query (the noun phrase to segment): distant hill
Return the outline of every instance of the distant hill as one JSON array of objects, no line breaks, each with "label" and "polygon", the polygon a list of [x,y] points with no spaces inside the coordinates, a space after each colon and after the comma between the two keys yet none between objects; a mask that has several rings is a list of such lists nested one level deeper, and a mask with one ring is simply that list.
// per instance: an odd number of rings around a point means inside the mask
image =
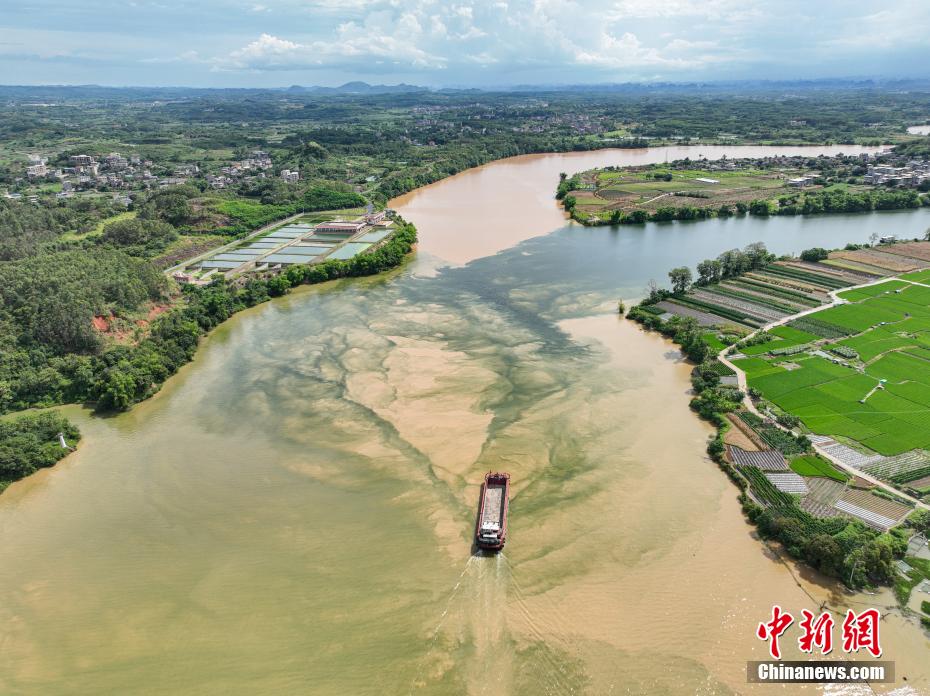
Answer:
[{"label": "distant hill", "polygon": [[402,83],[395,85],[374,85],[361,81],[352,81],[337,87],[324,87],[318,86],[304,87],[295,85],[288,88],[288,92],[319,94],[383,94],[428,92],[430,88]]},{"label": "distant hill", "polygon": [[616,94],[634,98],[643,95],[772,95],[778,98],[786,94],[793,95],[849,91],[901,93],[930,91],[930,79],[864,79],[781,80],[693,82],[520,85],[482,88],[432,88],[402,83],[394,85],[372,84],[362,81],[353,81],[334,87],[293,85],[289,87],[216,88],[182,87],[116,87],[93,85],[0,85],[0,100],[43,105],[72,100],[123,101],[141,100],[169,102],[179,100],[205,99],[240,100],[244,98],[271,99],[290,96],[298,100],[337,97],[349,98],[383,95],[399,95],[413,99],[420,95],[515,94]]},{"label": "distant hill", "polygon": [[337,87],[307,86],[294,85],[286,88],[201,88],[179,87],[117,87],[93,85],[0,85],[0,98],[26,102],[51,103],[63,100],[159,100],[168,101],[180,99],[215,98],[272,97],[277,94],[313,97],[318,96],[408,94],[430,93],[430,88],[408,84],[386,85],[373,85],[360,81],[353,81]]}]

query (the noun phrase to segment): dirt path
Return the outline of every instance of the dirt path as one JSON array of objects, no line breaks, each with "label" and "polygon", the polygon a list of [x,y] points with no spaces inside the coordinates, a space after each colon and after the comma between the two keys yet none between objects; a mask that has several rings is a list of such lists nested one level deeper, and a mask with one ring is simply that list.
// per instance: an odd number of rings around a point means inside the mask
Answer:
[{"label": "dirt path", "polygon": [[[846,301],[838,297],[838,293],[867,287],[879,284],[892,279],[903,280],[908,283],[920,286],[929,287],[925,284],[896,277],[886,277],[874,281],[829,292],[832,301],[827,304],[778,319],[763,326],[745,337],[749,338],[762,331],[766,331],[804,316],[846,303]],[[858,469],[850,466],[837,459],[817,445],[813,445],[814,450],[819,454],[841,469],[911,502],[920,508],[930,510],[930,506],[911,496]],[[726,355],[729,346],[719,352],[717,357],[724,364],[735,371],[739,388],[744,393],[743,404],[752,413],[760,417],[764,417],[755,406],[748,394],[748,385],[745,372],[729,360]],[[777,427],[787,432],[792,430],[776,423]]]}]

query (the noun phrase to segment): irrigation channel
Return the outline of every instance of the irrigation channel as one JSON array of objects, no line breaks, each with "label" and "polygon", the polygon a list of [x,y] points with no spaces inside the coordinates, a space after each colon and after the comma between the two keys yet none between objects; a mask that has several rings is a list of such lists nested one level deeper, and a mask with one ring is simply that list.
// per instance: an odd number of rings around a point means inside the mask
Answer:
[{"label": "irrigation channel", "polygon": [[[617,228],[584,228],[567,222],[551,196],[560,174],[600,165],[800,151],[795,148],[702,147],[529,156],[493,163],[406,195],[391,204],[420,227],[417,257],[393,274],[304,289],[234,317],[207,339],[197,357],[153,399],[116,418],[96,418],[76,407],[66,409],[86,434],[79,450],[56,467],[14,484],[0,499],[0,693],[116,693],[511,694],[746,693],[745,664],[768,654],[753,632],[775,602],[787,609],[895,604],[890,593],[851,596],[817,575],[785,562],[757,540],[741,516],[734,487],[703,453],[710,430],[688,410],[689,368],[672,345],[615,316],[615,300],[637,298],[651,277],[663,281],[667,270],[758,240],[777,253],[865,240],[873,233],[915,236],[930,226],[930,211],[812,218],[736,219]],[[470,556],[478,486],[489,468],[512,473],[510,532],[503,555]],[[885,657],[896,662],[899,693],[930,693],[930,641],[913,623],[892,612],[881,625]]]}]

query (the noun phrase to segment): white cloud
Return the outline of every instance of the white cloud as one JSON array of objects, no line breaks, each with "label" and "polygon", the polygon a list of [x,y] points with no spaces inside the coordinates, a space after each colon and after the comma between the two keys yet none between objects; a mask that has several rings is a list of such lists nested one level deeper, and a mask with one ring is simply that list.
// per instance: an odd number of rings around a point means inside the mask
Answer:
[{"label": "white cloud", "polygon": [[370,35],[354,24],[350,23],[340,27],[335,40],[300,43],[264,33],[254,41],[222,58],[212,61],[216,70],[245,70],[262,71],[311,69],[326,66],[344,67],[353,65],[361,67],[373,64],[390,64],[418,68],[443,68],[446,59],[428,53],[407,42],[388,35]]},{"label": "white cloud", "polygon": [[[102,14],[92,28],[72,29],[61,12],[50,16],[64,27],[53,40],[30,40],[41,32],[16,29],[16,42],[76,55],[92,44],[97,52],[138,65],[163,66],[164,74],[186,76],[184,64],[203,75],[209,70],[227,73],[216,82],[254,83],[254,72],[310,74],[268,77],[264,82],[310,80],[327,83],[343,77],[364,79],[366,75],[392,73],[392,80],[461,85],[485,80],[501,83],[626,81],[648,79],[670,80],[870,74],[875,65],[894,66],[913,75],[930,49],[925,37],[930,18],[928,0],[901,0],[878,6],[871,0],[517,0],[243,0],[198,0],[198,20],[177,27],[177,11],[187,0],[138,1],[139,8],[112,5],[113,14],[125,7],[122,26]],[[80,6],[86,22],[93,18],[95,2]],[[142,10],[151,21],[141,30],[123,28],[137,25]],[[19,21],[38,21],[25,12]],[[44,25],[40,36],[51,36]]]}]

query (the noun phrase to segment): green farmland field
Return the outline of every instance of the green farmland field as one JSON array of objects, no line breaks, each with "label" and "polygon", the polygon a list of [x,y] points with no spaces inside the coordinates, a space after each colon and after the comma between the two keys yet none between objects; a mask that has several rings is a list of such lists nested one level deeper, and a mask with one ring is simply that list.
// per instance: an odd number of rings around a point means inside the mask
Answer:
[{"label": "green farmland field", "polygon": [[776,338],[765,343],[747,347],[740,351],[745,355],[761,355],[770,351],[809,343],[818,339],[820,337],[789,326],[782,325],[769,330],[770,334]]},{"label": "green farmland field", "polygon": [[[809,315],[806,319],[853,332],[850,336],[824,339],[799,331],[791,335],[778,333],[782,327],[772,330],[780,339],[744,349],[750,357],[734,362],[746,372],[749,385],[761,392],[766,399],[798,417],[813,433],[851,439],[882,455],[895,455],[917,448],[930,448],[930,289],[892,280],[882,284],[840,293],[850,302]],[[817,340],[821,343],[797,355],[773,358],[767,352],[779,346],[802,345]],[[858,356],[836,362],[814,354],[815,350],[829,353],[832,344],[854,350]]]},{"label": "green farmland field", "polygon": [[889,280],[871,286],[840,292],[836,296],[851,302],[857,302],[862,300],[909,287],[908,283],[898,280]]},{"label": "green farmland field", "polygon": [[903,279],[918,282],[930,284],[930,269],[923,270],[905,274],[901,276]]},{"label": "green farmland field", "polygon": [[830,462],[816,454],[799,456],[791,460],[789,464],[791,469],[802,476],[831,478],[837,481],[844,482],[848,480],[849,476],[835,468]]},{"label": "green farmland field", "polygon": [[717,336],[716,332],[708,332],[703,335],[704,342],[716,353],[727,347]]}]

